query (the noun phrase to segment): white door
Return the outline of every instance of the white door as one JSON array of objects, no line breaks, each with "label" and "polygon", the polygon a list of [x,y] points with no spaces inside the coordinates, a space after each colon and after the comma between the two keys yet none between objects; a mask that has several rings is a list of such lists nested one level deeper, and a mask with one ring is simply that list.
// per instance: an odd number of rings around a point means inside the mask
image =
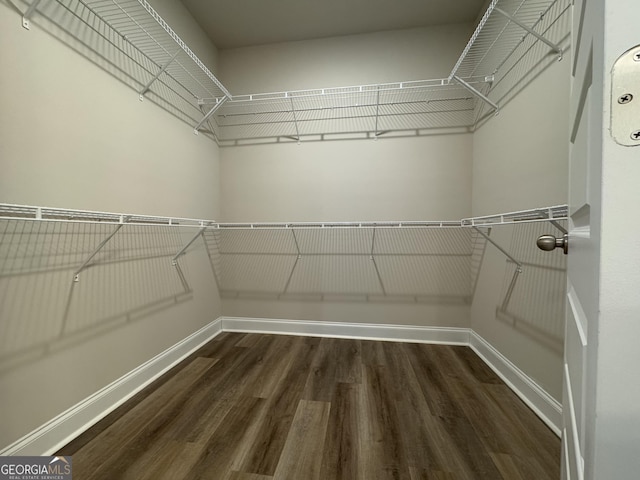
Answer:
[{"label": "white door", "polygon": [[[640,478],[640,219],[636,212],[640,209],[640,141],[636,143],[632,132],[640,130],[640,78],[627,84],[633,95],[619,102],[620,92],[612,93],[618,83],[618,68],[612,88],[612,72],[617,59],[625,54],[627,73],[633,66],[633,52],[640,52],[640,0],[575,0],[573,29],[573,61],[569,198],[570,216],[569,227],[568,300],[565,347],[563,417],[563,479],[623,480]],[[632,122],[622,126],[618,117],[631,111],[620,108],[636,108]]]}]

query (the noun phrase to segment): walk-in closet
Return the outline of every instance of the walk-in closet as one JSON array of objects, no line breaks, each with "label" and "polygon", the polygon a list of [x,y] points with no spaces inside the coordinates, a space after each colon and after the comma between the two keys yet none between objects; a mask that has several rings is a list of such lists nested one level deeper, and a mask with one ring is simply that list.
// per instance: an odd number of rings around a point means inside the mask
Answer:
[{"label": "walk-in closet", "polygon": [[72,462],[74,478],[200,478],[237,480],[428,479],[633,479],[639,463],[640,392],[630,366],[639,361],[640,308],[634,288],[639,284],[638,228],[627,214],[640,200],[634,180],[640,177],[640,34],[628,19],[640,17],[640,5],[626,0],[297,1],[291,0],[1,0],[0,12],[0,457],[55,456],[52,462]]}]

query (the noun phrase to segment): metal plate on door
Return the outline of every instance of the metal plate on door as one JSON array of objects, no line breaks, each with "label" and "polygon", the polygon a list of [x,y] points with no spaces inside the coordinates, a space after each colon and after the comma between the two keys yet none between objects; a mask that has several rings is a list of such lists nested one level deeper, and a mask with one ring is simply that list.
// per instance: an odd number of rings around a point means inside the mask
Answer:
[{"label": "metal plate on door", "polygon": [[626,146],[640,146],[640,44],[625,53],[615,62],[612,71],[612,97],[611,120],[611,135],[618,144]]}]

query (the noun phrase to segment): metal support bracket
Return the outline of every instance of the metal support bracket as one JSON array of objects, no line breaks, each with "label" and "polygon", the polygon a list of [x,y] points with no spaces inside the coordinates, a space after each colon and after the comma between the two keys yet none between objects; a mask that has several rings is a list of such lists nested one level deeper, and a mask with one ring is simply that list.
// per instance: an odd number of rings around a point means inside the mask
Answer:
[{"label": "metal support bracket", "polygon": [[144,98],[144,94],[149,90],[151,86],[161,75],[161,74],[165,72],[169,66],[176,58],[178,54],[181,50],[177,50],[175,53],[166,63],[146,85],[139,91],[139,97],[141,102]]},{"label": "metal support bracket", "polygon": [[22,24],[23,28],[28,29],[26,30],[30,29],[30,18],[33,13],[37,7],[41,0],[34,0],[29,6],[26,12],[23,14],[22,19]]},{"label": "metal support bracket", "polygon": [[494,246],[516,265],[516,268],[510,283],[507,289],[504,300],[499,308],[500,311],[506,311],[519,276],[523,271],[521,262],[519,262],[505,250],[486,234],[477,227],[474,226],[473,229],[486,239],[490,243]]},{"label": "metal support bracket", "polygon": [[296,139],[300,144],[300,136],[298,124],[297,120],[295,106],[294,108],[293,98],[290,98],[291,106],[294,122],[294,124],[296,132]]},{"label": "metal support bracket", "polygon": [[374,226],[372,233],[372,240],[370,252],[369,258],[370,256],[370,260],[374,260],[375,240],[376,233],[376,229]]},{"label": "metal support bracket", "polygon": [[375,239],[376,229],[374,226],[372,237],[372,241],[370,253],[370,260],[372,261],[379,283],[382,292],[385,297],[387,295],[385,287],[374,255],[375,245]]},{"label": "metal support bracket", "polygon": [[378,131],[379,112],[380,98],[380,88],[378,85],[377,92],[376,104],[375,125],[375,129],[374,140],[377,140],[378,136],[380,135]]},{"label": "metal support bracket", "polygon": [[85,261],[74,273],[74,282],[78,282],[80,272],[84,270],[90,262],[99,252],[118,232],[124,225],[126,220],[122,215],[120,218],[120,222],[112,233],[100,243],[98,247],[94,251]]},{"label": "metal support bracket", "polygon": [[230,97],[224,97],[216,99],[216,103],[195,127],[193,132],[197,135],[199,132],[199,130],[206,121],[225,103]]},{"label": "metal support bracket", "polygon": [[504,249],[499,245],[485,233],[477,227],[473,226],[472,228],[482,236],[490,243],[493,245],[513,262],[517,267],[518,273],[522,273],[522,269],[523,265],[519,262],[511,255]]},{"label": "metal support bracket", "polygon": [[558,60],[562,60],[563,56],[563,52],[562,48],[558,45],[550,41],[545,37],[541,35],[528,26],[524,24],[508,13],[498,7],[495,7],[494,10],[504,16],[510,21],[518,26],[533,36],[547,45],[558,54]]},{"label": "metal support bracket", "polygon": [[295,234],[295,230],[291,229],[294,242],[297,252],[297,256],[295,260],[282,293],[283,295],[286,294],[294,274],[297,265],[302,256],[297,238]]},{"label": "metal support bracket", "polygon": [[554,226],[560,231],[564,234],[568,234],[568,230],[561,225],[558,221],[554,220],[550,220],[550,223]]},{"label": "metal support bracket", "polygon": [[295,234],[295,231],[292,227],[292,234],[295,246],[296,246],[297,254],[299,260],[301,257],[301,252],[297,238]]},{"label": "metal support bracket", "polygon": [[499,106],[492,101],[485,95],[467,82],[459,77],[454,75],[452,78],[456,80],[457,82],[476,96],[492,107],[496,113],[499,111]]},{"label": "metal support bracket", "polygon": [[203,225],[202,225],[200,229],[198,231],[188,243],[172,258],[172,263],[173,267],[178,265],[177,261],[180,256],[184,254],[189,247],[196,241],[198,237],[202,235],[202,234],[207,228],[207,226]]},{"label": "metal support bracket", "polygon": [[518,268],[515,269],[513,276],[506,292],[505,297],[500,307],[500,311],[506,312],[509,303],[516,284],[517,280],[519,276],[522,272],[522,270]]}]

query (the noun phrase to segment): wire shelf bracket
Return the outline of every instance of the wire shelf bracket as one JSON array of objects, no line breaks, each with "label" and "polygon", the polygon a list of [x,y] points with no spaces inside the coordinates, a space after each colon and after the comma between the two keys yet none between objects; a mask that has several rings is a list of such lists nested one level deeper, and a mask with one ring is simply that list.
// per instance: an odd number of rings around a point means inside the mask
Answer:
[{"label": "wire shelf bracket", "polygon": [[494,112],[497,113],[499,110],[499,106],[491,100],[485,95],[466,81],[455,75],[452,78],[461,85],[483,101],[492,107]]},{"label": "wire shelf bracket", "polygon": [[[507,290],[505,297],[500,307],[501,311],[506,311],[515,286],[520,274],[523,272],[523,266],[521,262],[519,262],[510,254],[496,242],[486,233],[474,225],[473,229],[501,252],[512,262],[516,265],[516,268]],[[491,229],[489,227],[489,234]]]},{"label": "wire shelf bracket", "polygon": [[79,275],[88,265],[91,261],[107,244],[119,231],[123,227],[125,223],[125,218],[121,216],[120,222],[117,226],[98,246],[75,272],[73,278],[74,282],[79,282]]},{"label": "wire shelf bracket", "polygon": [[496,242],[486,233],[479,228],[474,225],[473,229],[482,236],[490,243],[493,245],[517,266],[518,273],[522,273],[522,267],[523,267],[522,263],[518,261],[510,254]]},{"label": "wire shelf bracket", "polygon": [[175,54],[169,59],[153,77],[141,90],[139,93],[139,97],[141,101],[144,99],[144,95],[149,91],[152,84],[159,79],[162,74],[166,71],[171,64],[177,57],[181,50],[176,50]]},{"label": "wire shelf bracket", "polygon": [[194,133],[197,135],[203,124],[208,121],[211,116],[226,102],[229,97],[222,97],[215,100],[215,104],[204,116],[198,124],[194,127]]},{"label": "wire shelf bracket", "polygon": [[300,132],[296,115],[296,112],[293,101],[293,98],[290,98],[291,102],[291,108],[295,129],[296,133],[296,137],[295,138],[298,142],[299,144],[300,140]]},{"label": "wire shelf bracket", "polygon": [[184,245],[182,249],[172,258],[172,265],[177,267],[179,257],[186,253],[187,249],[202,235],[207,228],[207,226],[203,224],[196,234],[192,237],[188,243]]},{"label": "wire shelf bracket", "polygon": [[530,34],[550,47],[554,51],[558,54],[558,61],[562,60],[563,56],[563,49],[558,45],[552,42],[545,37],[523,23],[518,20],[514,17],[508,13],[496,6],[494,10],[507,18],[511,22],[512,22]]},{"label": "wire shelf bracket", "polygon": [[36,9],[41,0],[33,0],[33,1],[29,6],[25,12],[22,17],[22,27],[28,30],[30,29],[30,18],[33,13]]}]

